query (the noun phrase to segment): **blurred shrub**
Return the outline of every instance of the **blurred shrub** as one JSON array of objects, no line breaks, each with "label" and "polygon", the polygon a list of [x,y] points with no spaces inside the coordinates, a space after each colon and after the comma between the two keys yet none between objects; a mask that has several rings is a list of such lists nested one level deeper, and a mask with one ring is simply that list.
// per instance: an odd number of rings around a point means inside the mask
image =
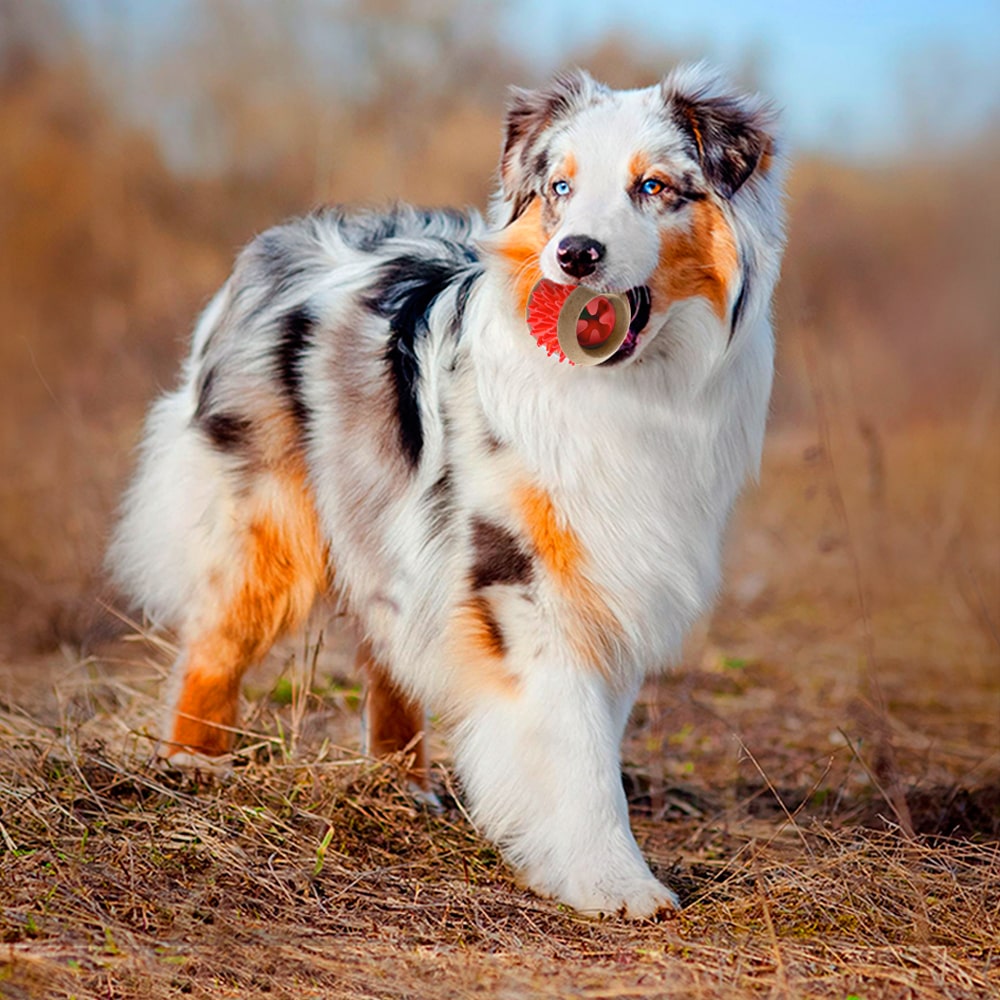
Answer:
[{"label": "blurred shrub", "polygon": [[[197,7],[162,43],[154,66],[84,45],[57,3],[0,0],[0,312],[5,318],[0,344],[0,647],[81,640],[92,628],[109,514],[129,468],[143,410],[157,388],[170,384],[194,315],[226,273],[234,252],[254,231],[324,200],[484,204],[493,181],[505,83],[534,83],[530,73],[498,50],[489,6],[386,0],[338,4],[222,0]],[[808,352],[819,352],[855,418],[883,423],[962,414],[998,380],[995,342],[1000,295],[996,274],[999,201],[993,192],[1000,148],[995,135],[970,148],[941,150],[936,158],[867,168],[805,158],[792,172],[790,244],[777,305],[780,352],[774,415],[779,422],[807,419],[812,409]],[[674,61],[665,55],[627,53],[614,38],[578,60],[618,85],[643,82]],[[754,78],[750,62],[739,75]]]}]

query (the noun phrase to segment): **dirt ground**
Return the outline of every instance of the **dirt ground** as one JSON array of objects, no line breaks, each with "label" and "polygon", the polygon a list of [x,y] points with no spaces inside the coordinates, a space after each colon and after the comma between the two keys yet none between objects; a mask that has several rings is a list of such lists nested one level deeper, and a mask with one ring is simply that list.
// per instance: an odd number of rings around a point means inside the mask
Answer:
[{"label": "dirt ground", "polygon": [[241,752],[228,778],[162,772],[150,763],[157,699],[170,653],[168,641],[133,635],[82,659],[75,651],[3,664],[0,679],[0,996],[7,998],[204,998],[673,997],[985,998],[1000,995],[1000,663],[998,636],[1000,474],[991,419],[881,434],[820,413],[815,434],[780,432],[769,440],[761,486],[746,496],[732,534],[726,589],[713,616],[693,639],[682,667],[647,685],[629,726],[622,766],[639,841],[655,870],[678,890],[684,906],[675,919],[652,926],[585,920],[518,887],[509,869],[469,823],[451,780],[446,739],[435,736],[435,782],[445,807],[440,816],[418,809],[398,787],[395,768],[357,756],[359,689],[349,671],[351,640],[338,621],[318,619],[248,678]]}]

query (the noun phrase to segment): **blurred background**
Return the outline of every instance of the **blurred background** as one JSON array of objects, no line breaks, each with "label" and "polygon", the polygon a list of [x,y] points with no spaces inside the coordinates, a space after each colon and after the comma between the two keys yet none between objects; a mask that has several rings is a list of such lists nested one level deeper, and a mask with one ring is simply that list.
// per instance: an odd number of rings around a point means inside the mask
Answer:
[{"label": "blurred background", "polygon": [[741,84],[759,88],[783,108],[791,155],[789,247],[776,305],[779,363],[763,486],[748,500],[715,633],[717,643],[766,643],[764,635],[726,633],[741,618],[774,624],[817,650],[816,620],[823,615],[828,636],[851,632],[871,657],[912,661],[915,648],[942,665],[996,678],[1000,595],[1000,351],[1000,13],[994,0],[956,5],[849,0],[837,5],[713,3],[407,0],[0,0],[0,654],[10,660],[61,647],[80,650],[106,635],[114,620],[100,612],[102,550],[149,400],[173,381],[194,316],[225,277],[237,249],[263,227],[326,202],[484,205],[493,185],[506,85],[537,85],[558,68],[576,64],[615,86],[650,85],[678,60],[707,59]]}]

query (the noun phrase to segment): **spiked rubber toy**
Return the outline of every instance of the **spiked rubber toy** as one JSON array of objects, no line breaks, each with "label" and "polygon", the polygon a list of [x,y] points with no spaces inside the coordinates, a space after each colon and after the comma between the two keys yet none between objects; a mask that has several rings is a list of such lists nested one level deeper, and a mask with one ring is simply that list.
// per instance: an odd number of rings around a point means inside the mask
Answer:
[{"label": "spiked rubber toy", "polygon": [[560,362],[566,360],[575,365],[593,365],[602,363],[615,354],[627,336],[631,319],[631,310],[627,297],[621,294],[600,292],[581,285],[563,285],[542,278],[535,286],[529,299],[526,314],[528,326],[537,343],[551,356],[555,354]]}]

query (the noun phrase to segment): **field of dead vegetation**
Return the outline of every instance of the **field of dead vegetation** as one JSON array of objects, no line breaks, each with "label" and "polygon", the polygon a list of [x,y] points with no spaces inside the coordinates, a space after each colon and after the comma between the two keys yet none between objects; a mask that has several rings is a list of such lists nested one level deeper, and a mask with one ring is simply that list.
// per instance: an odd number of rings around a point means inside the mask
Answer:
[{"label": "field of dead vegetation", "polygon": [[242,746],[229,777],[163,772],[152,763],[151,726],[170,645],[137,633],[82,660],[70,650],[6,666],[0,681],[0,997],[232,998],[660,997],[991,998],[1000,991],[1000,695],[995,619],[998,483],[988,442],[996,425],[979,440],[938,428],[879,441],[881,481],[872,482],[871,442],[774,435],[759,490],[746,500],[733,541],[729,588],[680,669],[646,688],[629,728],[622,769],[640,842],[657,872],[679,890],[684,909],[670,922],[643,926],[585,920],[525,891],[465,817],[451,780],[446,742],[435,742],[435,781],[445,807],[440,816],[419,810],[398,787],[395,767],[357,756],[359,690],[349,673],[351,640],[335,619],[319,621],[248,678]]},{"label": "field of dead vegetation", "polygon": [[[641,848],[684,903],[674,919],[650,926],[587,920],[527,892],[468,820],[453,782],[446,733],[434,734],[434,778],[443,812],[421,811],[399,787],[396,766],[359,757],[359,696],[350,636],[339,619],[321,614],[246,678],[240,746],[228,776],[167,772],[154,764],[156,721],[172,640],[125,618],[99,567],[114,505],[131,467],[144,407],[171,382],[193,317],[227,272],[235,250],[260,228],[325,200],[484,204],[496,160],[504,83],[531,79],[485,41],[421,35],[433,72],[385,61],[402,36],[425,30],[411,2],[381,0],[396,16],[372,26],[350,5],[328,5],[337,30],[364,41],[376,84],[368,94],[320,92],[293,48],[310,32],[270,30],[273,5],[255,0],[198,5],[198,28],[142,74],[195,101],[170,113],[194,115],[189,140],[203,157],[180,166],[163,152],[161,135],[121,109],[125,61],[81,45],[56,0],[0,3],[0,673],[0,996],[6,1000],[164,1000],[177,997],[435,1000],[449,998],[828,998],[832,1000],[990,1000],[1000,995],[1000,298],[995,265],[1000,226],[997,131],[940,155],[869,164],[799,156],[790,177],[790,241],[777,301],[778,377],[761,481],[742,501],[729,543],[725,591],[676,668],[645,688],[627,730],[622,769]],[[667,54],[645,63],[613,41],[576,59],[616,85],[648,82],[671,61]],[[328,7],[285,3],[301,17]]]}]

